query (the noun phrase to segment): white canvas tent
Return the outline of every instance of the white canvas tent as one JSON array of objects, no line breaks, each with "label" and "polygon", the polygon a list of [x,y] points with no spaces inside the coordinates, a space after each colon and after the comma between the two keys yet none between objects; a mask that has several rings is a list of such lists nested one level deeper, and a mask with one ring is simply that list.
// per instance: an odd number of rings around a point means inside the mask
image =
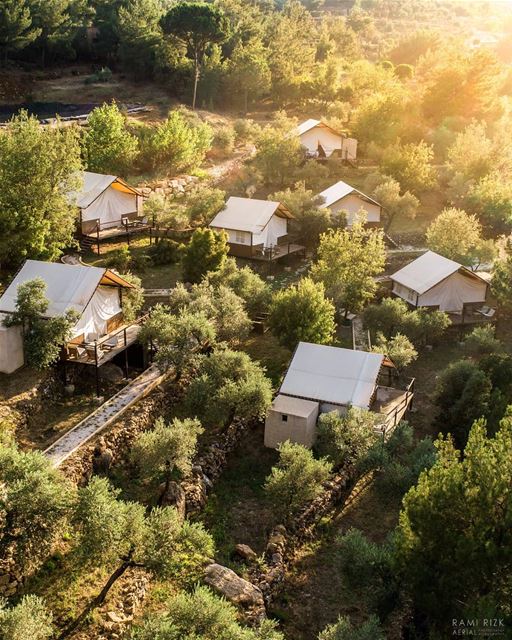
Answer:
[{"label": "white canvas tent", "polygon": [[[27,260],[0,299],[0,314],[12,314],[16,309],[17,293],[19,285],[37,278],[42,279],[46,285],[45,295],[49,302],[46,317],[51,318],[64,315],[69,309],[75,311],[79,317],[69,340],[80,342],[86,340],[93,340],[107,333],[113,320],[122,317],[120,289],[134,287],[115,273],[107,269],[80,265],[73,265]],[[22,345],[20,341],[14,353],[4,350],[0,355],[1,371],[9,373],[9,363],[5,364],[4,360],[11,362],[23,361]],[[2,347],[2,341],[0,337],[0,350]]]},{"label": "white canvas tent", "polygon": [[335,214],[344,211],[348,214],[346,222],[349,227],[354,223],[360,210],[363,209],[367,215],[366,222],[373,225],[379,224],[381,220],[382,206],[376,201],[343,181],[339,181],[320,193],[319,195],[324,200],[319,208],[329,208]]},{"label": "white canvas tent", "polygon": [[241,255],[250,255],[254,249],[272,247],[278,244],[279,240],[288,234],[288,220],[294,217],[281,203],[264,200],[236,197],[230,197],[225,206],[213,219],[209,226],[213,229],[222,229],[226,231],[232,252]]},{"label": "white canvas tent", "polygon": [[299,443],[309,447],[313,445],[316,435],[316,422],[319,413],[334,411],[345,413],[350,405],[369,410],[376,396],[378,376],[385,361],[385,355],[309,343],[299,342],[276,398],[266,416],[264,441],[266,446],[275,447],[286,440]]},{"label": "white canvas tent", "polygon": [[435,307],[444,312],[461,314],[466,304],[475,304],[484,303],[486,299],[488,284],[485,279],[456,262],[431,251],[427,252],[392,275],[393,293],[415,307]]},{"label": "white canvas tent", "polygon": [[298,345],[279,391],[282,394],[320,402],[320,411],[329,411],[333,407],[346,407],[350,405],[368,409],[374,393],[379,373],[384,361],[384,355],[309,343],[301,342]]},{"label": "white canvas tent", "polygon": [[142,215],[143,194],[129,185],[120,178],[112,175],[106,175],[89,172],[83,172],[83,186],[81,190],[69,195],[70,201],[79,208],[81,229],[83,233],[90,233],[98,224],[100,229],[106,229],[119,226],[125,218],[131,219]]},{"label": "white canvas tent", "polygon": [[350,138],[336,131],[326,124],[316,119],[309,119],[298,125],[296,132],[302,144],[310,155],[318,157],[329,157],[335,153],[339,154],[344,159],[355,160],[357,156],[357,140]]}]

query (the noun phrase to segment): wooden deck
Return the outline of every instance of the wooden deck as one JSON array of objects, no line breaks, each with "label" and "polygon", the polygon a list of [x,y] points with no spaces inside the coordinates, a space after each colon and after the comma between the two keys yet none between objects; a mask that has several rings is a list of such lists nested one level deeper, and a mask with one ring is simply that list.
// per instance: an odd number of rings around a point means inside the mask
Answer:
[{"label": "wooden deck", "polygon": [[[83,349],[87,349],[89,353],[85,353],[79,356],[75,355],[70,355],[63,358],[64,362],[82,364],[96,366],[101,366],[107,362],[111,361],[114,357],[126,350],[130,346],[136,342],[141,328],[140,324],[135,324],[127,325],[119,328],[96,341],[91,343],[84,343],[77,345],[73,345]],[[116,336],[118,340],[118,345],[114,347],[109,346],[106,344]],[[97,353],[97,359],[94,354]]]},{"label": "wooden deck", "polygon": [[128,236],[147,231],[150,229],[150,225],[146,223],[139,222],[126,225],[121,224],[117,226],[103,229],[96,230],[86,233],[82,233],[82,235],[95,241],[106,241],[117,237]]},{"label": "wooden deck", "polygon": [[272,251],[257,253],[247,257],[254,260],[269,262],[278,260],[286,256],[299,253],[305,253],[305,247],[301,245],[292,243],[282,245],[278,245],[272,248]]}]

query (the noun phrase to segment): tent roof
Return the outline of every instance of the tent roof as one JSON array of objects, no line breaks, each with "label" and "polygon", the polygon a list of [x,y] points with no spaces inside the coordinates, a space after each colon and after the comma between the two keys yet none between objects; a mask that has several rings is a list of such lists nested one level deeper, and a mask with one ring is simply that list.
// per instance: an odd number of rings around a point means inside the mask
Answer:
[{"label": "tent roof", "polygon": [[326,201],[319,208],[326,208],[339,201],[339,200],[352,193],[356,193],[363,198],[379,206],[379,203],[362,192],[348,184],[342,181],[339,181],[332,185],[319,194]]},{"label": "tent roof", "polygon": [[274,214],[289,219],[293,218],[292,214],[283,205],[278,202],[255,199],[236,197],[230,197],[226,203],[225,207],[218,213],[209,225],[211,227],[245,231],[257,234],[261,233],[268,223]]},{"label": "tent roof", "polygon": [[308,343],[300,342],[294,355],[279,391],[282,394],[347,406],[352,405],[362,408],[368,408],[376,385],[378,375],[384,360],[384,355]]},{"label": "tent roof", "polygon": [[342,134],[323,122],[315,119],[308,119],[298,125],[296,130],[298,136],[301,136],[312,129],[318,126],[322,128],[328,129],[335,134],[343,137],[343,134]]},{"label": "tent roof", "polygon": [[471,272],[458,263],[436,253],[428,250],[427,252],[404,267],[390,276],[392,280],[412,290],[421,295],[429,290],[443,280],[457,271],[462,270],[478,278],[480,277]]},{"label": "tent roof", "polygon": [[111,175],[107,175],[84,171],[82,175],[83,177],[83,185],[80,191],[71,194],[71,198],[79,208],[84,209],[91,205],[105,190],[111,186],[120,191],[127,193],[132,193],[135,195],[142,195],[139,191],[129,185],[117,176]]},{"label": "tent roof", "polygon": [[277,395],[272,404],[272,409],[275,411],[286,414],[291,414],[295,416],[308,418],[313,412],[318,411],[318,402],[293,397],[280,394]]},{"label": "tent roof", "polygon": [[82,265],[72,265],[31,260],[27,260],[4,293],[0,298],[0,312],[13,313],[16,309],[17,294],[18,286],[36,278],[41,278],[46,284],[46,296],[50,303],[45,317],[55,317],[63,315],[67,310],[73,310],[80,314],[84,311],[96,289],[100,284],[121,286],[127,288],[134,287],[118,275],[107,269]]}]

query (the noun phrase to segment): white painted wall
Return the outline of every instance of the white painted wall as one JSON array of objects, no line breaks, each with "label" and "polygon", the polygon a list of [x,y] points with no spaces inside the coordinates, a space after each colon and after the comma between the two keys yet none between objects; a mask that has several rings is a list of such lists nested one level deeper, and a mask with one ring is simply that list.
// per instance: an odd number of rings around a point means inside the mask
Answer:
[{"label": "white painted wall", "polygon": [[349,214],[347,217],[347,226],[352,226],[361,208],[367,212],[367,222],[379,223],[381,219],[381,206],[366,201],[357,194],[349,194],[329,207],[331,212],[335,213],[344,210]]}]

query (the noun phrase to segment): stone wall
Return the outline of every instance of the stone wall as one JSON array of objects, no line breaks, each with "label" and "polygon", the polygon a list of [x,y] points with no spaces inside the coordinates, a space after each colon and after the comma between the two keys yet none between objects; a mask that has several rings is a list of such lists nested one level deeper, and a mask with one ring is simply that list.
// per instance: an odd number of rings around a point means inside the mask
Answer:
[{"label": "stone wall", "polygon": [[142,182],[137,185],[137,188],[147,197],[154,193],[160,194],[169,197],[181,197],[186,193],[192,190],[199,180],[199,177],[188,175],[183,175],[173,178],[147,182]]}]

